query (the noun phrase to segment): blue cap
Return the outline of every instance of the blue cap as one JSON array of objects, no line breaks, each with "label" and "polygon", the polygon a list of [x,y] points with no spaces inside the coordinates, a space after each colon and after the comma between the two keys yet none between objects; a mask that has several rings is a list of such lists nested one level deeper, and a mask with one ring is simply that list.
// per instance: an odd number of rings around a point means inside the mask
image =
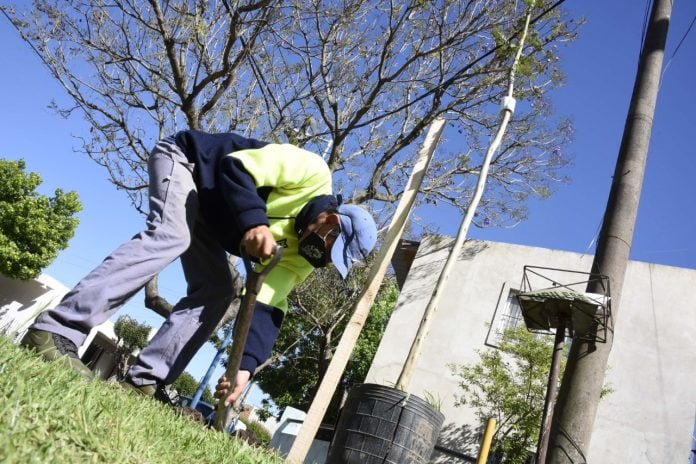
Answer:
[{"label": "blue cap", "polygon": [[364,261],[375,246],[377,238],[377,230],[375,222],[371,214],[361,206],[341,204],[337,207],[340,220],[341,233],[334,242],[331,253],[331,260],[341,275],[345,279],[354,262]]}]

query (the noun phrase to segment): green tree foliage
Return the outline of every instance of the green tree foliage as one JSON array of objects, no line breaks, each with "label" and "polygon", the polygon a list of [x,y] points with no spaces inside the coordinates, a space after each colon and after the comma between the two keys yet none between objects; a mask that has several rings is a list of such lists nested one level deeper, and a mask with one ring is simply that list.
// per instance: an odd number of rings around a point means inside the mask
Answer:
[{"label": "green tree foliage", "polygon": [[152,327],[146,324],[139,322],[127,315],[121,315],[114,324],[114,332],[117,338],[117,358],[118,356],[117,378],[120,380],[124,378],[128,368],[130,359],[134,352],[143,348],[148,343],[148,337]]},{"label": "green tree foliage", "polygon": [[[260,388],[267,393],[280,409],[289,406],[307,410],[324,375],[365,281],[369,270],[367,266],[354,268],[345,284],[334,269],[318,269],[302,284],[293,291],[289,299],[290,308],[282,327],[274,352],[269,362],[270,368],[259,371],[256,378]],[[342,394],[353,385],[364,380],[398,296],[398,289],[393,278],[387,278],[381,288],[338,387],[324,420],[331,421],[335,419]]]},{"label": "green tree foliage", "polygon": [[75,215],[83,208],[75,192],[64,192],[60,189],[56,189],[53,196],[41,195],[35,191],[42,181],[39,174],[25,171],[25,162],[21,160],[15,161],[0,159],[0,273],[15,279],[33,279],[56,258],[58,251],[66,248],[79,222]]},{"label": "green tree foliage", "polygon": [[[177,391],[179,395],[181,395],[193,397],[198,388],[199,383],[189,372],[184,372],[172,383],[171,387]],[[201,397],[202,401],[212,404],[216,404],[216,401],[210,389],[207,385]]]},{"label": "green tree foliage", "polygon": [[503,462],[510,464],[523,464],[531,451],[535,449],[538,439],[553,349],[553,337],[540,337],[528,332],[524,326],[505,330],[499,349],[484,350],[478,351],[480,362],[476,364],[451,366],[453,372],[459,379],[459,385],[463,392],[456,404],[473,408],[482,424],[490,417],[496,418],[497,427],[493,440],[493,450],[502,456]]},{"label": "green tree foliage", "polygon": [[267,398],[263,398],[261,402],[261,407],[257,411],[257,415],[260,420],[264,422],[274,415],[271,410],[271,406],[270,402]]},{"label": "green tree foliage", "polygon": [[170,386],[177,391],[179,395],[189,396],[193,396],[198,387],[198,383],[194,377],[188,372],[183,372]]},{"label": "green tree foliage", "polygon": [[217,400],[215,399],[211,390],[209,386],[206,386],[206,387],[201,397],[201,400],[211,404],[217,404]]}]

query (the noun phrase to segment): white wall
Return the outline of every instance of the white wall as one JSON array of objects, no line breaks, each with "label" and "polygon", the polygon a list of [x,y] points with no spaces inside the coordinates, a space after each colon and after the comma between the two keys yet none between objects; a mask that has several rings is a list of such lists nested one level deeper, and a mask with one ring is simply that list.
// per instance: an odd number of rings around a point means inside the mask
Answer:
[{"label": "white wall", "polygon": [[0,274],[0,332],[16,340],[20,338],[37,315],[45,309],[55,307],[69,290],[69,289],[59,282],[46,274],[42,274],[35,279],[25,281],[12,279]]},{"label": "white wall", "polygon": [[[70,289],[47,274],[42,274],[35,279],[23,281],[11,279],[0,274],[0,334],[4,334],[18,343],[38,314],[43,311],[55,307]],[[78,349],[78,355],[82,357],[97,334],[101,333],[115,344],[116,338],[114,331],[114,324],[108,320],[91,330],[85,341]],[[113,369],[114,361],[111,357],[104,357],[98,366],[94,366],[94,370],[109,372]],[[157,329],[150,330],[149,339],[153,337]]]},{"label": "white wall", "polygon": [[[630,261],[626,277],[619,316],[615,321],[616,333],[606,381],[615,391],[600,402],[588,462],[595,463],[645,462],[669,464],[688,460],[696,406],[696,351],[692,348],[696,324],[696,304],[692,295],[696,282],[696,270],[669,267]],[[447,447],[475,456],[481,427],[471,410],[453,405],[460,390],[448,364],[475,363],[480,359],[474,350],[488,349],[484,343],[499,300],[507,298],[507,289],[520,287],[524,264],[582,271],[589,271],[593,257],[576,253],[491,242],[469,241],[465,245],[448,281],[409,391],[422,397],[425,391],[440,397],[446,418],[440,442]],[[423,312],[448,253],[452,238],[428,237],[422,244],[365,382],[393,385],[396,381]]]},{"label": "white wall", "polygon": [[[272,437],[270,447],[276,450],[284,457],[289,453],[302,425],[306,417],[306,413],[298,409],[290,407],[286,407],[278,422],[278,426]],[[329,445],[328,441],[314,439],[302,464],[324,464],[328,453]]]}]

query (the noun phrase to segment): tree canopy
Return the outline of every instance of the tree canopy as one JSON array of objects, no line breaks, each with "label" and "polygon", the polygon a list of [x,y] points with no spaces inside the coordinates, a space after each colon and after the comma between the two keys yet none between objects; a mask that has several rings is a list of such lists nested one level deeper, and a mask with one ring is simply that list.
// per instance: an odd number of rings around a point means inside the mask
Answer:
[{"label": "tree canopy", "polygon": [[[401,193],[413,162],[411,146],[438,115],[448,119],[450,128],[422,192],[425,202],[444,202],[465,210],[488,138],[496,122],[498,105],[527,3],[514,1],[448,0],[404,2],[357,0],[347,3],[333,0],[189,1],[36,0],[30,8],[2,7],[71,98],[71,104],[53,106],[63,116],[81,112],[92,128],[81,140],[81,150],[107,169],[114,184],[126,191],[138,210],[146,204],[146,159],[155,140],[184,128],[237,132],[274,141],[289,141],[324,155],[345,198],[358,203],[371,202],[375,208],[387,212]],[[564,147],[573,132],[567,120],[553,116],[546,92],[562,83],[559,46],[575,38],[578,22],[546,0],[537,0],[531,32],[519,67],[518,106],[505,141],[492,163],[491,178],[477,223],[482,226],[516,223],[526,217],[525,201],[529,196],[548,196],[570,160]]]},{"label": "tree canopy", "polygon": [[79,222],[75,214],[81,210],[82,206],[75,192],[64,192],[60,189],[56,189],[53,196],[40,195],[36,190],[42,181],[39,174],[25,171],[26,166],[23,160],[15,161],[0,159],[0,273],[15,279],[33,279],[56,258],[58,251],[66,248]]},{"label": "tree canopy", "polygon": [[[189,372],[184,372],[172,383],[171,387],[177,391],[179,395],[181,395],[193,397],[198,388],[199,383]],[[202,402],[203,401],[214,405],[216,401],[210,389],[207,385],[201,397]]]}]

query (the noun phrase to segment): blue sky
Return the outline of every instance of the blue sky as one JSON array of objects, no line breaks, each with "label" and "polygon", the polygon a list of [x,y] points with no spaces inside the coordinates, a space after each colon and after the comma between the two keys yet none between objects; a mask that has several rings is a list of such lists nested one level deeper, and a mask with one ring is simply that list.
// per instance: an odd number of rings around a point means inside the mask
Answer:
[{"label": "blue sky", "polygon": [[[605,207],[635,76],[646,1],[630,0],[607,2],[569,0],[564,6],[588,19],[577,41],[562,51],[566,85],[552,94],[556,114],[573,116],[576,141],[568,148],[576,160],[569,173],[573,181],[568,185],[561,185],[549,200],[531,202],[529,220],[511,229],[472,229],[469,237],[590,253],[594,253],[594,243]],[[8,23],[2,19],[0,29],[3,51],[0,55],[0,87],[4,91],[0,114],[0,157],[12,159],[25,158],[29,170],[39,172],[44,180],[41,191],[49,194],[57,187],[78,192],[85,208],[80,215],[81,222],[70,245],[46,271],[70,288],[117,246],[141,229],[143,220],[129,204],[127,198],[107,181],[106,172],[82,154],[73,152],[74,136],[86,130],[81,118],[63,120],[46,108],[51,99],[64,99],[64,93]],[[696,224],[692,202],[696,195],[696,158],[690,137],[695,130],[696,89],[693,85],[696,68],[696,31],[691,31],[674,58],[670,59],[696,13],[696,1],[677,0],[674,6],[665,61],[669,66],[664,74],[657,105],[647,169],[631,253],[631,259],[696,269]],[[162,294],[172,302],[184,295],[185,284],[175,263],[160,278]],[[129,314],[156,327],[162,319],[142,307],[142,297],[139,293],[119,314]],[[214,353],[207,344],[196,357],[187,370],[198,378],[203,374]],[[441,233],[455,233],[460,223],[451,219],[438,221]]]},{"label": "blue sky", "polygon": [[[635,77],[646,2],[634,0],[603,2],[570,1],[564,4],[589,19],[577,40],[562,52],[566,86],[552,93],[556,113],[571,115],[574,121],[575,141],[568,149],[576,157],[570,173],[572,184],[559,187],[551,200],[531,202],[529,220],[512,229],[472,229],[470,237],[582,252],[594,253],[594,243],[605,208]],[[659,92],[646,173],[630,259],[683,267],[696,268],[696,224],[692,216],[691,200],[696,197],[696,153],[690,137],[696,127],[691,109],[696,103],[696,90],[693,85],[696,68],[696,31],[692,30],[667,68]],[[696,14],[696,2],[677,0],[674,5],[665,58],[666,65]]]}]

